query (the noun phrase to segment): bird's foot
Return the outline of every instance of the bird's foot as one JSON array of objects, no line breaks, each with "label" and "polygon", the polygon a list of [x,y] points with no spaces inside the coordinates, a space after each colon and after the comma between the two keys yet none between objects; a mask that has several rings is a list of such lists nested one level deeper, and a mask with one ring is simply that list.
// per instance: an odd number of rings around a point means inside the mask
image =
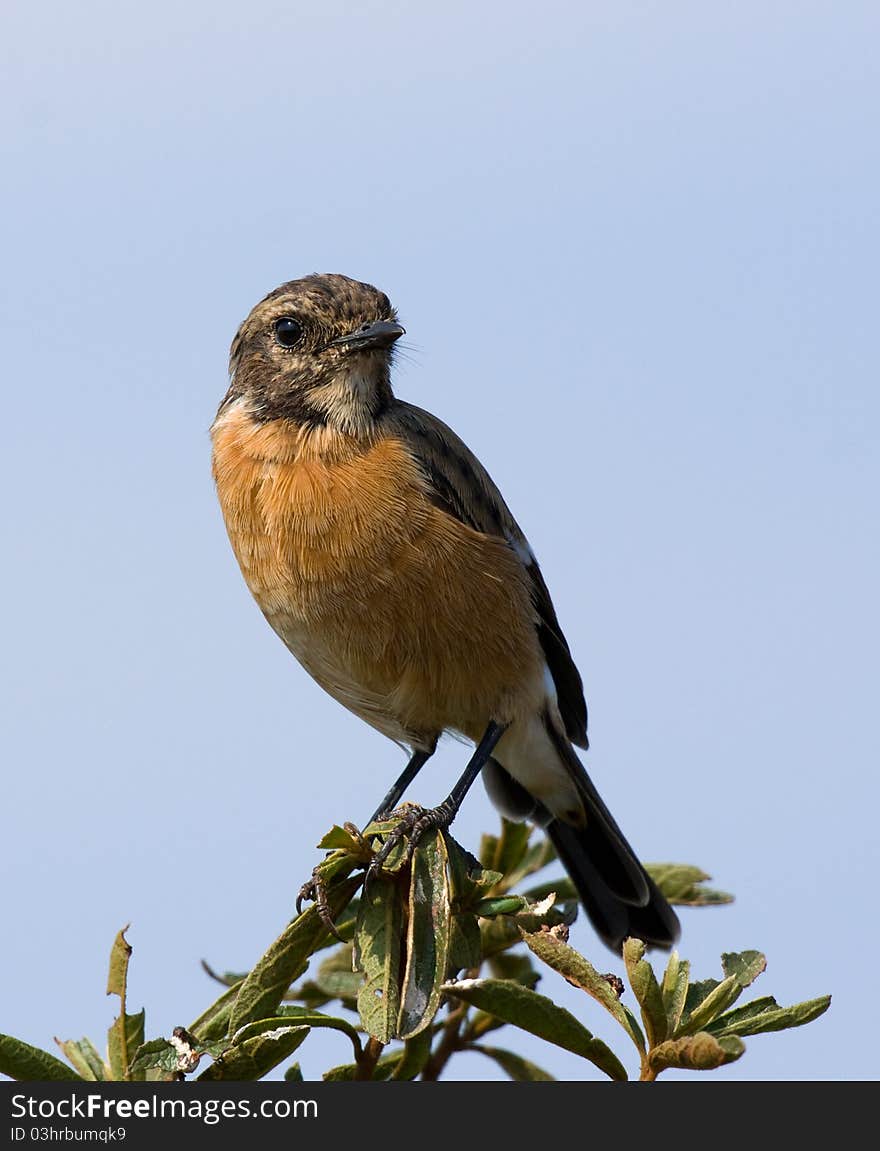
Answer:
[{"label": "bird's foot", "polygon": [[398,822],[387,834],[381,847],[374,855],[367,869],[367,880],[381,870],[395,849],[401,844],[405,845],[401,862],[404,866],[410,862],[414,851],[420,841],[429,830],[444,830],[449,827],[456,813],[453,807],[447,801],[435,808],[426,809],[414,804],[408,804],[384,819],[395,818]]},{"label": "bird's foot", "polygon": [[345,941],[335,925],[327,894],[327,883],[320,865],[313,869],[310,879],[303,884],[298,893],[296,901],[296,909],[298,915],[302,914],[302,905],[304,901],[314,902],[320,919],[327,930],[341,942]]}]

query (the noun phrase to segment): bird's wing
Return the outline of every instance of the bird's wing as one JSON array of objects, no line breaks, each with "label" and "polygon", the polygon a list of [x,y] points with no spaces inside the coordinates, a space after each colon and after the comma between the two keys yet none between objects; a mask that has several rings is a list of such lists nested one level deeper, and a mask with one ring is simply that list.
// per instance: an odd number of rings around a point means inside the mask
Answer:
[{"label": "bird's wing", "polygon": [[403,441],[423,471],[432,502],[446,513],[480,533],[504,537],[520,559],[530,578],[532,599],[536,611],[539,640],[556,689],[558,705],[569,739],[582,748],[587,748],[587,711],[581,679],[558,621],[549,592],[534,554],[495,484],[482,464],[453,431],[435,416],[412,405],[397,401],[388,416],[389,430]]}]

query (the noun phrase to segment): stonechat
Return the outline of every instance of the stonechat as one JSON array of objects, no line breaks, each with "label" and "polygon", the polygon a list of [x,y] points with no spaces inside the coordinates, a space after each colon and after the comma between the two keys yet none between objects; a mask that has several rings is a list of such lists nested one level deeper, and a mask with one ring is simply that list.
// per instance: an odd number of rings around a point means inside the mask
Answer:
[{"label": "stonechat", "polygon": [[439,418],[394,396],[390,377],[395,341],[405,333],[387,296],[369,284],[327,273],[284,283],[255,306],[234,337],[230,355],[230,384],[212,427],[213,472],[225,524],[245,581],[269,623],[295,657],[333,698],[411,753],[406,768],[376,811],[390,813],[445,731],[462,735],[477,747],[446,803],[428,814],[447,826],[479,773],[493,802],[508,818],[532,821],[544,828],[573,881],[598,935],[615,951],[629,935],[669,948],[680,934],[677,917],[643,868],[580,762],[574,747],[588,748],[584,689],[537,560],[497,487],[479,460]]}]

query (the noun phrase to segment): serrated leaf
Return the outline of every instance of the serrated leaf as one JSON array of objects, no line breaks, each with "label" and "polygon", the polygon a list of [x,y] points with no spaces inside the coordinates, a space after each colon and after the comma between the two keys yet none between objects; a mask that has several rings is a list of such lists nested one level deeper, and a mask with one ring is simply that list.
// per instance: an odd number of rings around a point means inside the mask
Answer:
[{"label": "serrated leaf", "polygon": [[[308,958],[315,948],[329,933],[321,920],[317,907],[312,906],[290,924],[264,954],[242,984],[231,1010],[229,1032],[233,1033],[248,1022],[274,1014],[288,988],[305,968]],[[359,876],[346,879],[328,890],[327,898],[331,916],[337,916],[361,885],[362,880]]]},{"label": "serrated leaf", "polygon": [[263,1031],[230,1047],[221,1055],[198,1077],[199,1081],[257,1081],[267,1074],[297,1049],[308,1036],[309,1028],[282,1024],[276,1028]]},{"label": "serrated leaf", "polygon": [[623,954],[628,980],[639,1004],[649,1048],[652,1048],[666,1039],[668,1032],[668,1023],[662,993],[651,965],[644,957],[646,946],[643,941],[629,937],[624,943]]},{"label": "serrated leaf", "polygon": [[523,931],[523,938],[529,948],[536,956],[555,970],[570,984],[585,992],[603,1006],[625,1030],[640,1052],[645,1051],[645,1042],[641,1030],[624,1007],[608,980],[591,965],[588,960],[566,942],[549,932],[528,933]]},{"label": "serrated leaf", "polygon": [[399,880],[383,871],[370,878],[364,889],[354,941],[354,962],[365,978],[357,998],[358,1011],[365,1030],[380,1043],[388,1043],[395,1034],[400,1008],[401,959],[403,948],[404,914]]},{"label": "serrated leaf", "polygon": [[231,1013],[244,981],[243,979],[230,987],[191,1024],[188,1030],[202,1042],[207,1043],[221,1038],[228,1034]]},{"label": "serrated leaf", "polygon": [[477,1051],[494,1060],[512,1080],[519,1082],[554,1081],[554,1077],[533,1063],[510,1051],[481,1045],[473,1045],[471,1050]]},{"label": "serrated leaf", "polygon": [[611,1050],[600,1040],[595,1038],[574,1016],[545,997],[513,981],[485,979],[478,979],[446,984],[443,989],[449,994],[494,1015],[500,1019],[587,1059],[612,1079],[623,1080],[627,1078],[625,1069]]},{"label": "serrated leaf", "polygon": [[667,1034],[674,1035],[680,1023],[688,991],[690,966],[689,961],[681,960],[677,951],[673,950],[669,958],[661,987],[664,1009],[666,1013],[668,1027]]},{"label": "serrated leaf", "polygon": [[396,1081],[412,1081],[422,1072],[431,1054],[432,1032],[430,1028],[425,1028],[405,1042],[402,1056],[394,1068],[391,1078]]},{"label": "serrated leaf", "polygon": [[108,1077],[109,1069],[95,1047],[87,1037],[77,1040],[62,1041],[56,1038],[55,1041],[76,1070],[86,1081],[105,1081]]},{"label": "serrated leaf", "polygon": [[144,1042],[145,1011],[141,1010],[138,1014],[121,1014],[114,1021],[108,1031],[108,1055],[113,1081],[128,1081],[132,1076],[129,1065],[133,1054]]},{"label": "serrated leaf", "polygon": [[715,1020],[713,1029],[719,1038],[730,1036],[744,1037],[798,1027],[807,1024],[822,1015],[830,1007],[831,996],[824,996],[788,1007],[778,1007],[770,1008],[745,1016],[746,1010],[753,1005],[747,1005],[742,1009],[739,1019],[730,1020],[737,1013],[732,1012]]},{"label": "serrated leaf", "polygon": [[738,953],[722,953],[722,969],[726,977],[735,977],[743,989],[751,985],[757,977],[766,970],[766,957],[760,952],[753,949]]},{"label": "serrated leaf", "polygon": [[421,840],[413,852],[409,893],[405,968],[401,991],[400,1009],[396,1032],[397,1037],[408,1040],[430,1025],[440,1004],[442,984],[446,979],[451,927],[450,898],[445,840],[441,834],[434,832]]},{"label": "serrated leaf", "polygon": [[705,1032],[700,1032],[695,1035],[666,1041],[650,1051],[648,1058],[651,1069],[657,1074],[668,1068],[673,1068],[702,1071],[715,1069],[736,1060],[744,1053],[745,1045],[736,1037],[719,1039]]},{"label": "serrated leaf", "polygon": [[107,986],[107,994],[115,994],[119,996],[124,1006],[126,994],[127,971],[132,949],[125,938],[125,932],[130,928],[128,924],[117,933],[112,946],[109,963]]}]

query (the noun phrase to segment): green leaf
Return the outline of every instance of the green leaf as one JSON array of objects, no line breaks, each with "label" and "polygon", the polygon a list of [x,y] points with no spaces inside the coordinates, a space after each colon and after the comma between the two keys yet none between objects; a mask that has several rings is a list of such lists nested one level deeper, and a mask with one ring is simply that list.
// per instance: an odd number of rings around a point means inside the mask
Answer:
[{"label": "green leaf", "polygon": [[458,844],[449,834],[444,835],[447,850],[452,902],[456,910],[471,909],[471,905],[482,897],[503,878],[499,872],[486,870],[480,862]]},{"label": "green leaf", "polygon": [[62,1041],[56,1038],[55,1042],[80,1076],[86,1081],[104,1081],[107,1077],[107,1068],[97,1051],[88,1039]]},{"label": "green leaf", "polygon": [[492,870],[500,872],[504,878],[521,863],[525,854],[532,829],[528,823],[517,823],[502,817],[502,829],[500,837],[496,841],[495,846],[494,857],[489,865]]},{"label": "green leaf", "polygon": [[677,1033],[683,1036],[694,1034],[705,1030],[711,1022],[728,1009],[739,997],[744,989],[750,985],[766,967],[766,958],[758,951],[747,951],[740,953],[727,953],[722,956],[722,966],[727,977],[722,982],[706,981],[702,984],[692,985],[696,988],[709,987],[704,997],[693,1002],[689,991],[682,1020]]},{"label": "green leaf", "polygon": [[236,1001],[244,980],[242,979],[230,987],[189,1026],[188,1030],[204,1043],[220,1039],[228,1033],[232,1009]]},{"label": "green leaf", "polygon": [[662,997],[667,1019],[669,1035],[674,1035],[680,1023],[685,1004],[689,983],[689,977],[690,967],[689,962],[680,960],[678,952],[673,950],[667,964],[662,985]]},{"label": "green leaf", "polygon": [[435,832],[424,837],[415,848],[412,858],[406,943],[406,962],[401,992],[400,1009],[396,1032],[401,1039],[409,1039],[430,1025],[440,1004],[442,984],[446,978],[451,929],[450,896],[447,869],[447,852],[443,835]]},{"label": "green leaf", "polygon": [[157,1069],[167,1072],[177,1072],[180,1058],[178,1050],[164,1037],[144,1042],[134,1053],[131,1065],[132,1074],[144,1075],[152,1069]]},{"label": "green leaf", "polygon": [[[265,1030],[246,1038],[230,1047],[222,1054],[197,1078],[201,1081],[257,1081],[267,1074],[297,1049],[309,1034],[309,1027],[289,1026],[277,1019],[272,1021],[280,1025],[275,1028]],[[248,1026],[260,1027],[259,1023]]]},{"label": "green leaf", "polygon": [[701,1032],[692,1036],[666,1041],[650,1051],[648,1058],[650,1067],[658,1074],[668,1068],[673,1068],[702,1071],[715,1069],[736,1060],[744,1053],[745,1047],[740,1040],[734,1037],[719,1039],[705,1032]]},{"label": "green leaf", "polygon": [[766,968],[766,957],[760,952],[753,949],[739,953],[722,953],[722,969],[726,977],[735,977],[742,988],[748,987]]},{"label": "green leaf", "polygon": [[354,942],[354,962],[365,978],[357,998],[358,1010],[364,1029],[382,1044],[388,1043],[395,1035],[400,1009],[401,958],[403,945],[404,915],[399,881],[392,874],[382,871],[369,879],[364,888]]},{"label": "green leaf", "polygon": [[743,990],[736,976],[731,976],[716,985],[687,1015],[678,1028],[677,1035],[682,1036],[692,1035],[704,1031],[711,1022],[734,1003]]},{"label": "green leaf", "polygon": [[824,996],[788,1007],[778,1007],[768,1008],[745,1015],[761,1000],[740,1009],[738,1018],[730,1018],[736,1016],[738,1012],[731,1012],[715,1020],[712,1025],[713,1032],[720,1038],[731,1036],[744,1037],[802,1026],[821,1016],[830,1006],[831,996]]},{"label": "green leaf", "polygon": [[[233,1033],[248,1022],[274,1014],[288,988],[305,968],[308,958],[318,945],[329,933],[321,919],[316,906],[312,906],[290,924],[264,954],[242,984],[231,1010],[229,1032]],[[361,885],[362,878],[358,876],[343,881],[328,890],[328,900],[331,916],[337,916]]]},{"label": "green leaf", "polygon": [[[319,995],[324,995],[324,1003],[329,999],[337,999],[354,1004],[363,982],[363,974],[353,970],[353,947],[351,943],[337,947],[321,962],[313,979],[294,992],[298,998],[302,998],[304,990],[311,985]],[[317,1003],[311,1003],[307,1006],[316,1007]]]},{"label": "green leaf", "polygon": [[481,1053],[497,1062],[512,1080],[520,1082],[549,1081],[555,1081],[554,1077],[536,1065],[516,1054],[506,1050],[480,1045],[473,1045],[470,1049]]},{"label": "green leaf", "polygon": [[398,1081],[410,1081],[415,1079],[423,1070],[431,1054],[432,1032],[429,1028],[425,1028],[406,1042],[404,1046],[403,1054],[394,1068],[391,1078]]},{"label": "green leaf", "polygon": [[133,1054],[144,1042],[145,1011],[141,1010],[137,1015],[121,1014],[115,1019],[108,1032],[108,1055],[113,1081],[129,1081],[132,1077],[129,1065]]},{"label": "green leaf", "polygon": [[125,938],[125,933],[131,925],[127,925],[117,933],[111,949],[106,994],[117,994],[122,1002],[122,1009],[124,1012],[125,1005],[127,974],[128,965],[132,950]]},{"label": "green leaf", "polygon": [[706,1026],[706,1031],[716,1035],[729,1026],[734,1034],[736,1030],[735,1025],[741,1022],[745,1022],[769,1010],[778,1009],[778,1004],[775,998],[771,996],[764,996],[732,1010],[718,1017]]},{"label": "green leaf", "polygon": [[489,961],[489,965],[492,976],[499,979],[510,979],[534,990],[541,976],[532,963],[530,957],[517,952],[505,952],[493,957]]},{"label": "green leaf", "polygon": [[279,1010],[278,1024],[286,1023],[315,1028],[324,1028],[338,1031],[346,1035],[350,1040],[354,1048],[356,1058],[360,1056],[362,1048],[359,1036],[355,1027],[345,1019],[328,1015],[302,1007],[291,1005],[283,1005]]},{"label": "green leaf", "polygon": [[[506,885],[509,890],[517,888],[526,878],[545,867],[556,859],[556,853],[549,839],[543,836],[536,844],[529,846],[517,866],[510,870],[506,877]],[[577,897],[572,886],[572,893]]]},{"label": "green leaf", "polygon": [[477,979],[445,984],[444,989],[447,993],[543,1039],[589,1060],[612,1079],[623,1080],[627,1078],[625,1069],[611,1050],[602,1041],[595,1038],[574,1016],[545,997],[513,981],[485,979]]},{"label": "green leaf", "polygon": [[597,972],[583,956],[561,939],[549,932],[524,933],[523,938],[529,948],[536,956],[555,970],[572,985],[584,991],[604,1007],[618,1021],[641,1053],[645,1051],[645,1042],[641,1030],[624,1007],[607,978]]},{"label": "green leaf", "polygon": [[512,915],[524,910],[528,907],[528,902],[524,897],[516,895],[508,895],[479,900],[473,907],[474,914],[484,918],[489,918],[501,915]]},{"label": "green leaf", "polygon": [[506,1025],[504,1021],[485,1011],[477,1011],[471,1016],[466,1032],[468,1040],[475,1040],[490,1032]]},{"label": "green leaf", "polygon": [[226,987],[231,987],[241,983],[247,976],[248,972],[218,972],[211,967],[206,960],[202,959],[200,965],[207,975],[213,980]]},{"label": "green leaf", "polygon": [[[402,1056],[401,1051],[397,1050],[389,1054],[382,1056],[378,1061],[372,1077],[373,1081],[385,1081],[391,1077],[400,1061]],[[332,1068],[323,1074],[323,1081],[330,1082],[354,1081],[359,1078],[359,1067],[357,1063],[349,1063]]]},{"label": "green leaf", "polygon": [[551,894],[556,894],[557,904],[564,903],[578,903],[578,894],[571,880],[567,877],[561,877],[532,886],[523,893],[529,901],[539,901]]},{"label": "green leaf", "polygon": [[734,901],[734,897],[728,893],[703,887],[702,883],[712,878],[700,869],[693,866],[667,863],[665,864],[646,864],[645,869],[671,904],[682,906],[702,906],[728,904]]},{"label": "green leaf", "polygon": [[335,824],[317,845],[318,849],[333,850],[341,850],[353,855],[360,856],[363,852],[363,845],[347,830]]},{"label": "green leaf", "polygon": [[629,982],[639,1004],[649,1048],[653,1048],[667,1038],[668,1025],[662,992],[651,965],[643,958],[647,947],[643,941],[629,937],[623,944],[623,956]]},{"label": "green leaf", "polygon": [[460,971],[479,968],[482,958],[480,929],[476,916],[466,911],[460,911],[452,916],[447,972],[451,976]]},{"label": "green leaf", "polygon": [[519,925],[512,917],[502,916],[491,919],[484,919],[479,924],[481,939],[481,953],[484,958],[489,958],[502,952],[519,943],[521,938]]},{"label": "green leaf", "polygon": [[83,1077],[66,1064],[51,1054],[8,1035],[0,1034],[0,1073],[18,1081],[83,1081]]}]

